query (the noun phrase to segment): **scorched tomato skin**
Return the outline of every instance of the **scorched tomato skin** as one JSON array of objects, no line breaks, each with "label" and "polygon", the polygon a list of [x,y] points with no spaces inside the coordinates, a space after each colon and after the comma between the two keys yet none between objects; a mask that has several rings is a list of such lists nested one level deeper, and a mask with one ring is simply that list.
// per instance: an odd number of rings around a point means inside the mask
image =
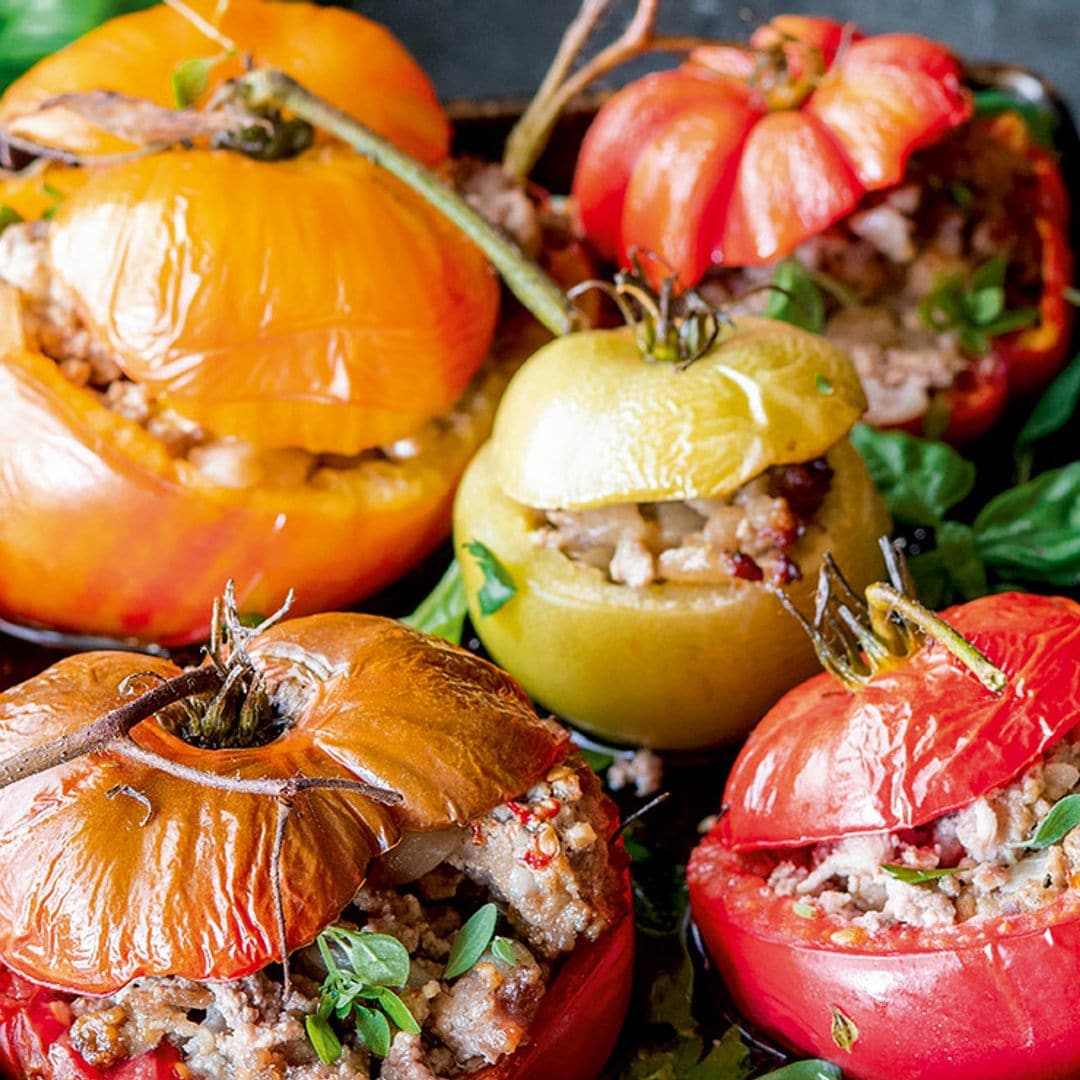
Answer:
[{"label": "scorched tomato skin", "polygon": [[[778,897],[765,886],[772,859],[732,852],[719,826],[696,849],[687,868],[691,909],[705,944],[739,1009],[749,1020],[801,1053],[832,1060],[853,1080],[919,1080],[947,1076],[952,1080],[1070,1080],[1080,1074],[1080,1032],[1075,1005],[1075,988],[1080,977],[1080,900],[1074,890],[1034,913],[964,923],[930,932],[908,928],[867,936],[835,917],[804,918],[796,914],[792,897]],[[849,1052],[838,1047],[832,1036],[832,1006],[840,1010],[859,1031]]]},{"label": "scorched tomato skin", "polygon": [[832,676],[822,673],[786,694],[755,729],[732,769],[723,798],[727,810],[719,827],[734,850],[800,846],[856,834],[916,827],[969,803],[1014,778],[1080,721],[1080,605],[1070,599],[1008,593],[986,596],[942,612],[943,618],[991,659],[1008,677],[1007,689],[995,696],[939,644],[928,643],[902,664],[876,676],[857,693],[846,692]]}]

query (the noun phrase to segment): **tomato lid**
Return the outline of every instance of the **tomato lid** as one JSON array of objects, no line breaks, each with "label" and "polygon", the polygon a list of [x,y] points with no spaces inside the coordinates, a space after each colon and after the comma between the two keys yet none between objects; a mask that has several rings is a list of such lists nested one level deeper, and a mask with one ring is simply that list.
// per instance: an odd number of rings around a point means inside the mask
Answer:
[{"label": "tomato lid", "polygon": [[918,827],[1011,781],[1080,722],[1080,605],[1069,599],[1010,593],[983,597],[942,612],[942,617],[1004,672],[1008,681],[1002,694],[991,693],[943,646],[930,640],[901,665],[872,677],[862,689],[851,693],[829,674],[820,674],[786,694],[755,729],[735,763],[725,790],[722,829],[727,843],[736,850],[802,846],[855,834]]}]

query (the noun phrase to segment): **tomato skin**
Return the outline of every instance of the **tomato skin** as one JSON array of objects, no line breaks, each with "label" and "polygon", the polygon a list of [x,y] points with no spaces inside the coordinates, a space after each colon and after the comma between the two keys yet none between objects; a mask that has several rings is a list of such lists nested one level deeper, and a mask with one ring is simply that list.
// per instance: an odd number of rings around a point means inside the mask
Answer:
[{"label": "tomato skin", "polygon": [[[711,265],[759,265],[787,255],[803,241],[854,209],[865,192],[887,187],[902,177],[910,153],[943,137],[971,116],[972,105],[957,61],[945,47],[913,34],[854,36],[845,50],[838,50],[845,27],[832,20],[782,16],[756,34],[749,50],[705,46],[677,71],[631,84],[603,106],[584,142],[575,173],[573,191],[585,233],[604,254],[625,256],[632,247],[650,247],[675,269],[684,285],[693,286]],[[752,84],[755,50],[782,40],[792,76],[799,80],[820,50],[828,68],[815,88],[793,107],[771,103]],[[739,90],[750,106],[725,141],[722,153],[702,154],[700,129],[684,120],[702,105],[701,80],[711,75],[730,95]],[[665,207],[679,204],[678,192],[690,185],[697,192],[690,214],[674,229]],[[656,156],[669,163],[678,159],[696,176],[688,177],[684,168],[670,168],[640,180]],[[642,184],[652,189],[650,204],[633,203],[627,195]]]},{"label": "tomato skin", "polygon": [[[758,859],[733,853],[717,828],[695,850],[687,870],[691,909],[703,939],[740,1011],[752,1022],[801,1053],[834,1061],[854,1080],[913,1080],[946,1075],[953,1080],[1070,1080],[1080,1073],[1080,1049],[1073,992],[1080,976],[1080,902],[1075,893],[1027,916],[978,920],[928,933],[912,929],[851,938],[852,930],[834,917],[802,918],[793,912],[793,898],[776,897],[764,887],[769,866]],[[838,1048],[831,1035],[831,1005],[843,1011],[860,1033],[850,1052]]]}]

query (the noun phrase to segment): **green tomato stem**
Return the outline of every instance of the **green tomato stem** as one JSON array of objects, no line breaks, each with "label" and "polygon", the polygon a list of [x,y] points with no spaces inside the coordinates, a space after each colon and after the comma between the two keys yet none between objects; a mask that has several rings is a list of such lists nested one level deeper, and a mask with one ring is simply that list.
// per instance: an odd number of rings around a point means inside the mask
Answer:
[{"label": "green tomato stem", "polygon": [[428,168],[355,119],[307,89],[283,72],[275,69],[255,69],[237,79],[234,88],[247,95],[250,105],[275,105],[289,110],[298,117],[340,139],[375,164],[387,170],[423,197],[463,231],[486,255],[516,297],[554,335],[563,335],[577,328],[579,315],[561,289],[545,271],[525,256],[514,242],[481,215],[462,197]]}]

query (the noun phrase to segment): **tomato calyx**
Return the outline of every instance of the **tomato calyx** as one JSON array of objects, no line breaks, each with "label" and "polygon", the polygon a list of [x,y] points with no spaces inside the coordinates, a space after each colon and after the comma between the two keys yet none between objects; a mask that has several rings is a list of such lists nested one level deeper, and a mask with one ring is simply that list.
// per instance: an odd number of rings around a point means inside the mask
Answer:
[{"label": "tomato calyx", "polygon": [[811,641],[821,665],[850,691],[858,691],[878,674],[901,664],[931,637],[958,659],[986,689],[999,696],[1007,686],[1007,676],[986,655],[933,612],[918,602],[911,577],[900,549],[885,536],[879,540],[890,581],[870,584],[861,598],[850,586],[829,552],[825,554],[819,576],[814,618],[809,621],[779,588],[772,589],[786,611],[798,620]]}]

